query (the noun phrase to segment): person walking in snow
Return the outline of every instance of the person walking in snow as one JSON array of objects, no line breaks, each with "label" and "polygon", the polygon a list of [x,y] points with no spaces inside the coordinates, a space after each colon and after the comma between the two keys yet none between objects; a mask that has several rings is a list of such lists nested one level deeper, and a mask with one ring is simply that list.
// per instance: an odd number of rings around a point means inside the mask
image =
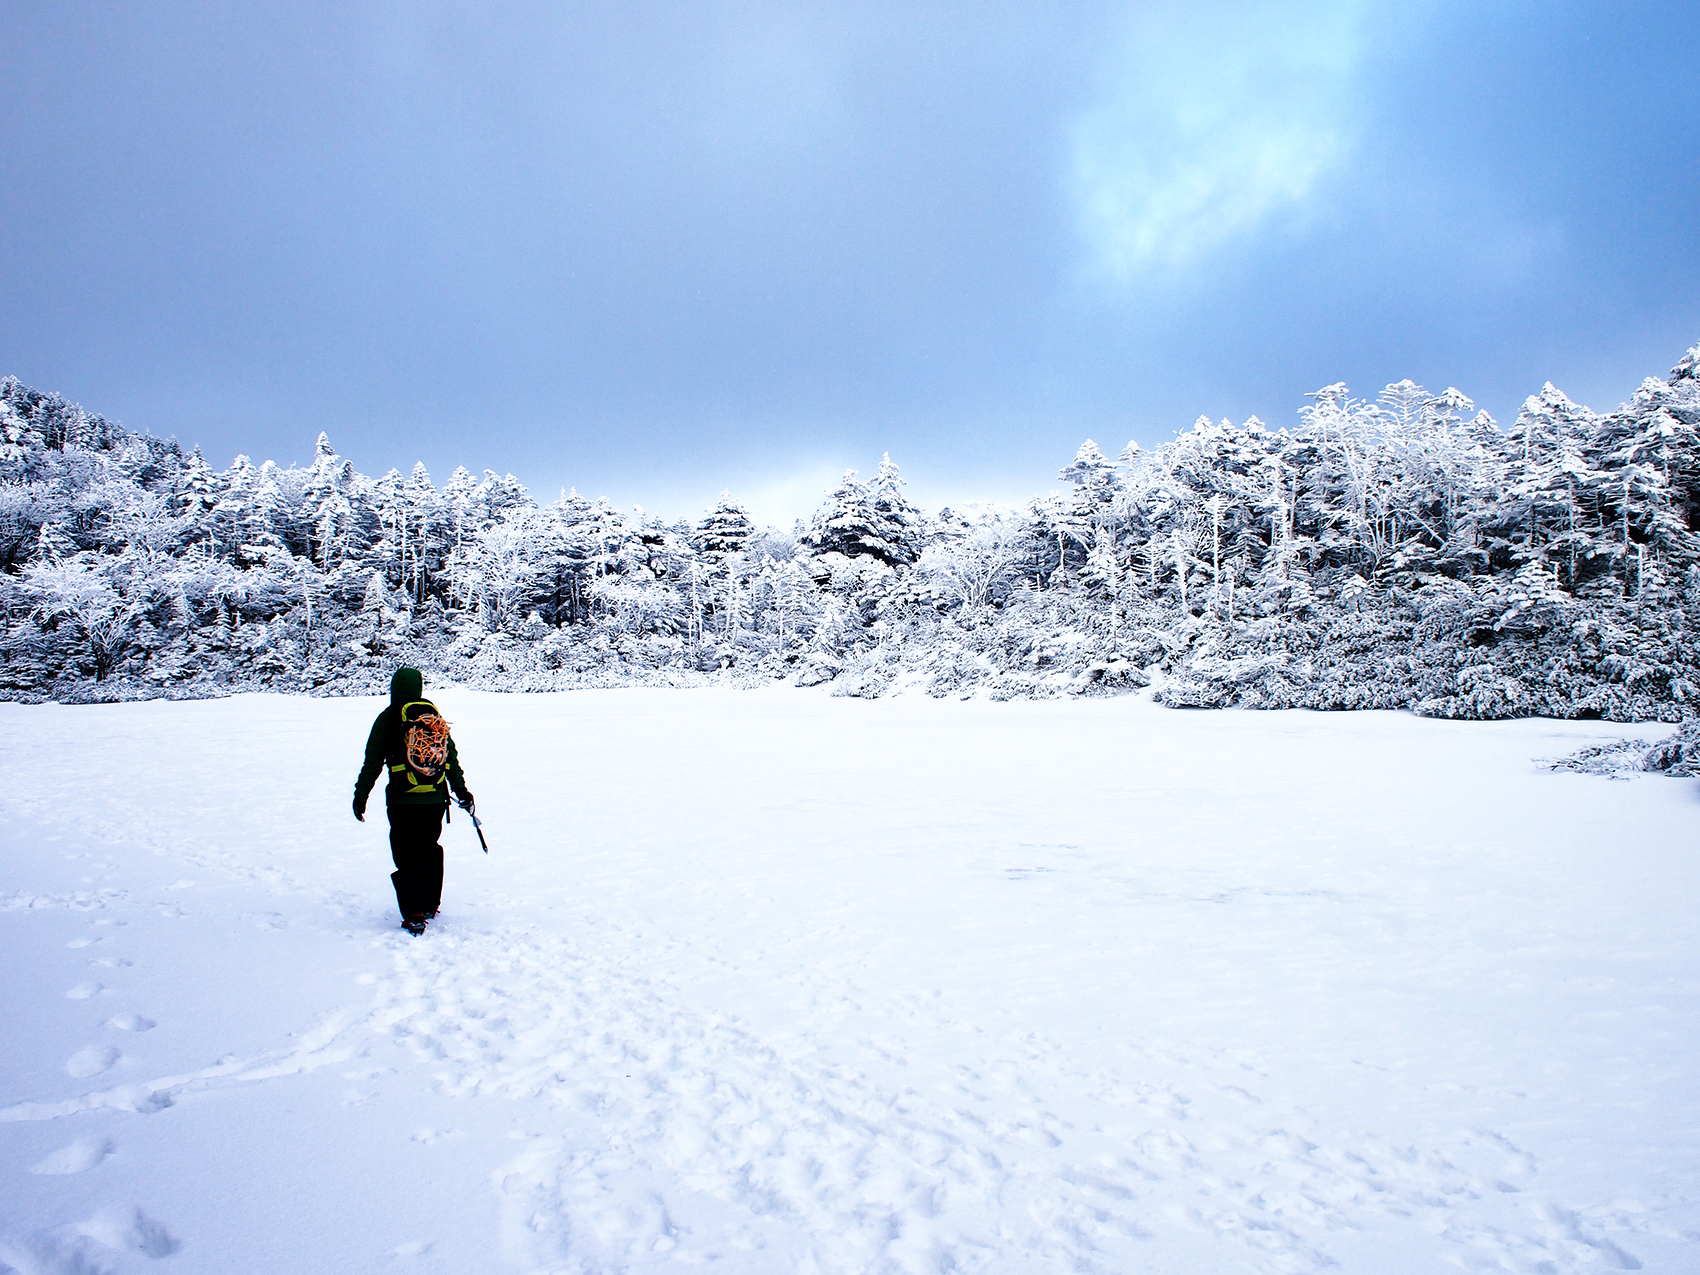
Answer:
[{"label": "person walking in snow", "polygon": [[471,813],[475,800],[465,781],[449,726],[433,703],[423,698],[423,674],[417,669],[402,666],[391,678],[391,703],[375,718],[366,746],[364,762],[354,787],[353,814],[363,822],[368,797],[381,770],[389,771],[385,797],[395,871],[391,876],[405,929],[419,936],[440,907],[444,860],[439,839],[451,788],[461,807]]}]

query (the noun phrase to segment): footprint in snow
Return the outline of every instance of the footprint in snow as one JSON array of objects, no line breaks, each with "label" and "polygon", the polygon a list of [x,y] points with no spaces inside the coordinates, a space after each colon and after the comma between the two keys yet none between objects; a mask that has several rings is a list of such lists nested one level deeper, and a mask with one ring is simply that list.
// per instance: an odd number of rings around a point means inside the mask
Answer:
[{"label": "footprint in snow", "polygon": [[83,982],[68,990],[65,994],[66,998],[76,1000],[89,999],[104,990],[103,984],[96,982]]},{"label": "footprint in snow", "polygon": [[399,1246],[392,1251],[396,1257],[417,1257],[429,1252],[432,1247],[432,1243],[428,1241],[410,1241]]},{"label": "footprint in snow", "polygon": [[115,1029],[134,1032],[142,1032],[150,1030],[156,1026],[156,1022],[133,1012],[127,1012],[115,1016],[107,1021],[106,1025]]},{"label": "footprint in snow", "polygon": [[106,1139],[81,1139],[54,1152],[32,1167],[30,1172],[39,1175],[64,1175],[84,1172],[97,1166],[115,1149],[111,1141]]},{"label": "footprint in snow", "polygon": [[69,941],[66,946],[72,949],[78,949],[86,947],[102,940],[99,939],[87,937],[80,937]]},{"label": "footprint in snow", "polygon": [[117,1212],[104,1212],[78,1225],[77,1231],[113,1250],[138,1252],[149,1258],[157,1259],[166,1257],[182,1248],[181,1243],[163,1224],[147,1215],[138,1206],[128,1215]]},{"label": "footprint in snow", "polygon": [[67,1061],[65,1071],[74,1078],[83,1079],[97,1075],[109,1069],[121,1056],[120,1051],[112,1046],[95,1046],[91,1045],[77,1052]]}]

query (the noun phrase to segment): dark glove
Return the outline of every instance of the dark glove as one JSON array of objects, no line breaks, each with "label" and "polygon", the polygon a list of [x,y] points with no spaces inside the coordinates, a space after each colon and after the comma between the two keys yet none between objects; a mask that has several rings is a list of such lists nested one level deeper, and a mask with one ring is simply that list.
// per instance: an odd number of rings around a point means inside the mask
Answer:
[{"label": "dark glove", "polygon": [[476,804],[472,793],[468,790],[461,793],[458,798],[458,803],[462,809],[471,812]]},{"label": "dark glove", "polygon": [[356,819],[363,822],[366,806],[366,802],[357,797],[353,802],[353,812]]}]

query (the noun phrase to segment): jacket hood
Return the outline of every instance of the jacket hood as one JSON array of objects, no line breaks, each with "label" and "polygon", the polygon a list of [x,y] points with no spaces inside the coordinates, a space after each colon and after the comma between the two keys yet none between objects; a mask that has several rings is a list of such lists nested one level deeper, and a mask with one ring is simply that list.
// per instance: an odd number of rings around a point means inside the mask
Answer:
[{"label": "jacket hood", "polygon": [[423,676],[420,670],[409,667],[401,667],[396,670],[390,683],[391,708],[399,712],[403,705],[423,698]]}]

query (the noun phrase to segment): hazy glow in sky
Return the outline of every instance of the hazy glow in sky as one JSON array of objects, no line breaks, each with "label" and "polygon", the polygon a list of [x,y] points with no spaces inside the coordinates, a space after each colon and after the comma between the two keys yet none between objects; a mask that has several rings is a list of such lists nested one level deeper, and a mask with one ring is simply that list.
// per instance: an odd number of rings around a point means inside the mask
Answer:
[{"label": "hazy glow in sky", "polygon": [[561,486],[694,519],[728,486],[772,521],[807,513],[843,467],[871,471],[888,450],[925,504],[1020,498],[1048,490],[1080,442],[1157,444],[1201,414],[1285,423],[1313,388],[1343,379],[1364,394],[1401,377],[1462,389],[1503,419],[1548,378],[1580,400],[1610,408],[1700,339],[1700,90],[1682,38],[1692,15],[1677,3],[1244,2],[1027,4],[693,4],[310,0],[259,8],[193,0],[99,7],[43,0],[8,12],[0,107],[0,369],[134,426],[199,444],[220,465],[236,454],[305,461],[320,428],[367,473],[422,460],[440,482],[456,464],[514,472],[544,499]]},{"label": "hazy glow in sky", "polygon": [[1272,218],[1301,211],[1319,176],[1349,161],[1353,139],[1354,73],[1363,55],[1362,4],[1355,0],[1319,0],[1304,6],[1226,5],[1139,9],[1105,70],[1105,97],[1081,116],[1074,140],[1077,193],[1085,230],[1100,266],[1114,278],[1133,284],[1155,269],[1179,270],[1237,236],[1253,233]]}]

